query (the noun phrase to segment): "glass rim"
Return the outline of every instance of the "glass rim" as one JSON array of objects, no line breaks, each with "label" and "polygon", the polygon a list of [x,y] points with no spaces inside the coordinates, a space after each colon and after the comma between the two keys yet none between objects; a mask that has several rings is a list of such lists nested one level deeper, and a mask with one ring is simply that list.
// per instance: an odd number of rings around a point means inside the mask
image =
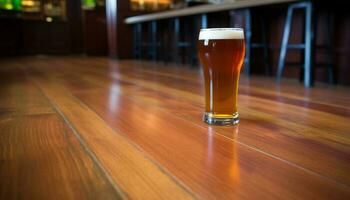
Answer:
[{"label": "glass rim", "polygon": [[244,29],[242,28],[201,28],[200,31],[244,31]]}]

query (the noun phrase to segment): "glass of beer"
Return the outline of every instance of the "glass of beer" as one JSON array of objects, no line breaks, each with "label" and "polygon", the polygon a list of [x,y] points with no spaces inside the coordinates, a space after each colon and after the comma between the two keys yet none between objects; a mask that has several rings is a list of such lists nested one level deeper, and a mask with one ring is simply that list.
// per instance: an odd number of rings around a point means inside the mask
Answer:
[{"label": "glass of beer", "polygon": [[204,72],[205,92],[205,113],[203,119],[208,124],[222,125],[237,124],[239,121],[239,115],[237,109],[237,101],[239,77],[245,54],[244,30],[240,28],[210,28],[208,29],[201,29],[199,34],[198,49],[199,58]]}]

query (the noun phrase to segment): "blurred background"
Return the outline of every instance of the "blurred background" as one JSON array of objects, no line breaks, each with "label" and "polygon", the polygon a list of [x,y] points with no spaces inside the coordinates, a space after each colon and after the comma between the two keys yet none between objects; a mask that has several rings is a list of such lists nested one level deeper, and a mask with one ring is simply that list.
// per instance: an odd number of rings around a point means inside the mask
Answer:
[{"label": "blurred background", "polygon": [[[303,80],[303,68],[305,35],[306,9],[294,9],[290,24],[287,24],[286,15],[294,3],[307,2],[312,4],[313,39],[311,59],[314,67],[313,71],[315,80],[332,84],[350,85],[350,63],[349,59],[350,51],[350,13],[343,1],[282,1],[277,3],[267,0],[156,0],[0,0],[0,58],[34,55],[60,55],[106,56],[118,59],[128,59],[151,60],[156,62],[173,63],[195,67],[199,67],[195,45],[198,35],[198,31],[203,25],[203,17],[205,17],[205,27],[241,27],[246,28],[249,20],[250,47],[249,64],[249,71],[245,73],[275,77],[278,73],[279,61],[281,57],[282,37],[289,25],[290,33],[286,46],[287,52],[283,62],[293,64],[283,67],[283,76]],[[189,9],[201,9],[205,6],[238,3],[249,2],[246,7],[230,10],[226,9],[200,14],[190,15],[138,22],[126,23],[126,19],[135,16],[142,16],[153,13],[179,11]],[[295,46],[289,44],[301,44]]]}]

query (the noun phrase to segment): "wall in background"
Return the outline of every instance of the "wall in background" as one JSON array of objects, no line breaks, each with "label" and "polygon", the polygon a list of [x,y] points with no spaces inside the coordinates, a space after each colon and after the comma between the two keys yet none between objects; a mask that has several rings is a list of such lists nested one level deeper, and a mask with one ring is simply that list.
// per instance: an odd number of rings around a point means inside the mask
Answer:
[{"label": "wall in background", "polygon": [[87,55],[107,55],[107,36],[106,15],[106,11],[105,7],[97,7],[94,9],[83,10],[83,21],[84,43],[84,53]]},{"label": "wall in background", "polygon": [[[0,31],[0,50],[1,56],[28,54],[70,54],[68,53],[78,54],[83,53],[83,38],[81,6],[80,1],[58,1],[60,4],[52,9],[52,12],[44,8],[46,6],[40,7],[42,11],[35,9],[30,10],[27,12],[22,12],[14,10],[0,10],[0,25],[1,29],[6,31]],[[21,10],[25,10],[23,6]]]}]

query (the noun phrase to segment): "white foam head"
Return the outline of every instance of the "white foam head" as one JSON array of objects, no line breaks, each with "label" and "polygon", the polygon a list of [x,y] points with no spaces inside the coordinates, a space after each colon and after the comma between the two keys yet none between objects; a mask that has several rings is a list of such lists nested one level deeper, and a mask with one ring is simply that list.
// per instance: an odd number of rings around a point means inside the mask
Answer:
[{"label": "white foam head", "polygon": [[199,35],[199,40],[210,40],[231,39],[244,39],[244,33],[243,29],[239,28],[211,28],[207,29],[201,29]]}]

